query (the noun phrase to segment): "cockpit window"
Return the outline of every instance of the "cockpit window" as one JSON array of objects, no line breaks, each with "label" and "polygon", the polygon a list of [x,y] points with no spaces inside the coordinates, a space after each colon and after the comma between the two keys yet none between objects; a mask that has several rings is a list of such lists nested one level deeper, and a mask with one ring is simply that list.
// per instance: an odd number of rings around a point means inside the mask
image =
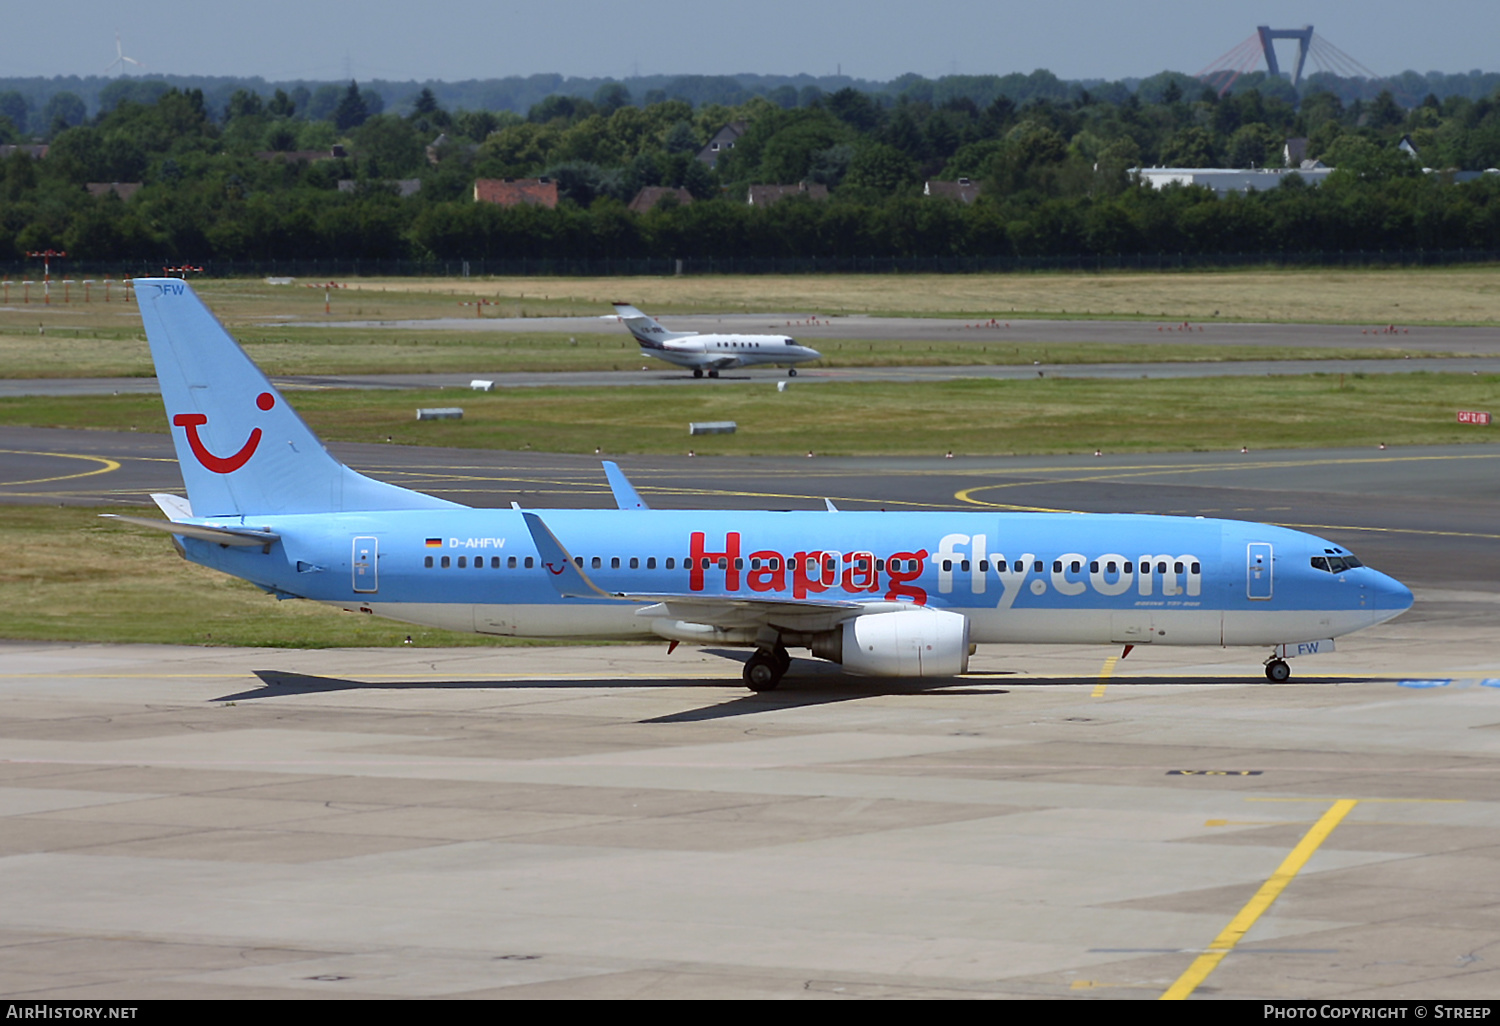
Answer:
[{"label": "cockpit window", "polygon": [[1336,555],[1311,557],[1311,566],[1315,569],[1336,574],[1344,572],[1349,569],[1361,567],[1362,563],[1356,558],[1351,555],[1340,556]]},{"label": "cockpit window", "polygon": [[785,340],[785,345],[790,346],[794,346],[797,344],[794,339],[789,338]]}]

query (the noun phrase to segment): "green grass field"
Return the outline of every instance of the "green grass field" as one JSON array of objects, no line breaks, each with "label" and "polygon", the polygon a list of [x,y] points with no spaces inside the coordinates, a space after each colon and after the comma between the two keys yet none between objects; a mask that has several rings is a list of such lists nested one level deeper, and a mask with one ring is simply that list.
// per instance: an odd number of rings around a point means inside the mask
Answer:
[{"label": "green grass field", "polygon": [[[1095,317],[1165,320],[1424,325],[1500,323],[1500,267],[1469,266],[1453,268],[1373,270],[1296,269],[1149,273],[1122,272],[943,275],[798,275],[607,278],[352,279],[332,294],[331,314],[324,314],[324,291],[301,284],[272,285],[258,279],[211,279],[194,285],[220,319],[233,329],[299,322],[609,314],[611,301],[628,301],[659,315],[728,312],[839,315],[926,316],[962,318]],[[56,285],[53,304],[43,306],[34,287],[31,303],[23,303],[17,286],[0,306],[0,334],[36,335],[39,329],[139,333],[140,319],[117,285],[108,304],[95,288],[85,304],[76,285],[65,304]],[[480,308],[460,305],[480,299],[493,304]]]},{"label": "green grass field", "polygon": [[[715,383],[709,387],[531,388],[492,392],[323,390],[297,393],[291,402],[326,440],[581,453],[698,453],[730,455],[800,455],[810,449],[828,455],[1016,454],[1106,451],[1154,451],[1472,443],[1492,440],[1489,429],[1456,424],[1455,411],[1500,406],[1500,375],[1413,374],[1129,380],[1049,379],[1019,381],[971,380],[912,384],[800,382],[779,393],[772,383]],[[166,432],[160,401],[154,396],[0,399],[0,424]],[[740,425],[735,435],[688,437],[689,421],[734,420]],[[466,410],[463,421],[416,422],[416,407],[455,405]]]},{"label": "green grass field", "polygon": [[303,601],[280,602],[251,585],[185,561],[177,555],[167,534],[112,523],[99,517],[104,510],[33,506],[0,507],[0,543],[8,554],[0,569],[0,638],[78,642],[237,645],[263,647],[311,648],[402,645],[409,634],[414,644],[445,647],[509,645],[523,642],[414,627]]}]

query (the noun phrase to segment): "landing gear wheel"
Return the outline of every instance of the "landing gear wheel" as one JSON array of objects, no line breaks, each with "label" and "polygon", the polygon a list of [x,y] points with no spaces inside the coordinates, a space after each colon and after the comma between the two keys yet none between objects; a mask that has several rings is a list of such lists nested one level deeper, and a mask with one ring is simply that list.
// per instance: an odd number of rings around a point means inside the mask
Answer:
[{"label": "landing gear wheel", "polygon": [[746,684],[752,691],[760,692],[774,690],[780,683],[784,670],[773,654],[757,651],[746,662],[743,671],[743,677]]},{"label": "landing gear wheel", "polygon": [[789,368],[788,373],[788,377],[793,377],[797,376],[798,371],[794,368]]},{"label": "landing gear wheel", "polygon": [[1290,677],[1291,673],[1289,665],[1282,659],[1274,659],[1266,664],[1265,671],[1267,679],[1275,684],[1287,681]]},{"label": "landing gear wheel", "polygon": [[699,368],[695,368],[692,373],[695,379],[701,379],[703,376],[703,371]]},{"label": "landing gear wheel", "polygon": [[773,650],[772,655],[776,662],[780,675],[784,675],[790,667],[791,662],[791,658],[785,647],[778,644],[778,646]]},{"label": "landing gear wheel", "polygon": [[710,370],[708,373],[709,377],[715,379],[719,377],[719,370]]}]

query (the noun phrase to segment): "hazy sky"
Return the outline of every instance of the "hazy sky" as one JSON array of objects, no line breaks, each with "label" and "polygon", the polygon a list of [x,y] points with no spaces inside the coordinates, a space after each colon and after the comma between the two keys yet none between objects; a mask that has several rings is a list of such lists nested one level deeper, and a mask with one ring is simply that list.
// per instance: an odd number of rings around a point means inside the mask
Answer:
[{"label": "hazy sky", "polygon": [[1167,68],[1195,74],[1252,34],[1259,23],[1281,28],[1313,24],[1317,33],[1375,72],[1499,70],[1500,4],[1493,0],[1261,0],[1235,5],[1202,0],[1032,0],[1026,3],[967,0],[758,0],[742,4],[692,4],[662,0],[567,0],[563,3],[460,0],[424,4],[403,0],[248,0],[136,5],[114,0],[71,0],[67,4],[18,3],[0,24],[0,76],[101,75],[115,58],[115,32],[120,31],[125,54],[144,63],[146,73],[257,75],[270,79],[469,79],[551,72],[588,77],[675,73],[843,74],[884,81],[902,74],[1000,74],[1046,68],[1064,78],[1145,77]]}]

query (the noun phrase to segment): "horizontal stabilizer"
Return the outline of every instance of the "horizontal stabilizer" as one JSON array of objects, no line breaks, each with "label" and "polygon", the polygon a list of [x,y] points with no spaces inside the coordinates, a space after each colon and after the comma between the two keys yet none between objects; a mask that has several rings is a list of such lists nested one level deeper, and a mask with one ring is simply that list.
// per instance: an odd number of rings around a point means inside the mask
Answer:
[{"label": "horizontal stabilizer", "polygon": [[176,535],[198,539],[228,546],[258,546],[267,547],[278,540],[281,536],[268,530],[238,529],[199,524],[192,524],[141,517],[101,513],[101,517],[167,532]]},{"label": "horizontal stabilizer", "polygon": [[152,493],[150,496],[159,508],[170,520],[179,521],[193,518],[194,514],[189,501],[185,497],[161,493]]}]

